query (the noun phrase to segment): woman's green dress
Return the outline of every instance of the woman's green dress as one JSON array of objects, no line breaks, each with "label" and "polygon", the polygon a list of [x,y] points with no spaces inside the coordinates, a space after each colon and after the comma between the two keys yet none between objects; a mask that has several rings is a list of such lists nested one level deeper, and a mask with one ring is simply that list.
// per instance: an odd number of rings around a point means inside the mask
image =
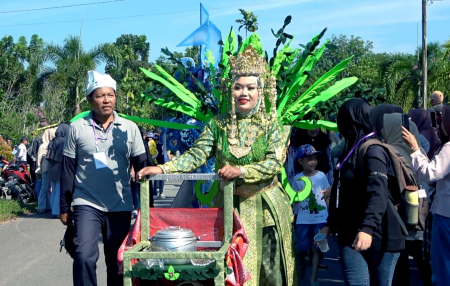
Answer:
[{"label": "woman's green dress", "polygon": [[[215,156],[218,170],[227,165],[242,167],[246,170],[243,178],[236,179],[234,206],[242,221],[250,243],[244,259],[244,263],[252,278],[244,285],[269,285],[273,286],[284,285],[296,285],[295,264],[293,248],[292,229],[293,215],[287,194],[283,190],[277,179],[277,175],[282,168],[285,158],[288,133],[279,122],[267,120],[258,112],[245,118],[237,114],[238,144],[230,146],[227,139],[227,135],[231,126],[231,119],[229,114],[218,115],[207,124],[194,146],[177,159],[160,166],[165,173],[183,173],[192,172],[202,165],[211,157]],[[216,201],[216,206],[221,206],[224,202]],[[223,197],[218,194],[217,198]]]}]

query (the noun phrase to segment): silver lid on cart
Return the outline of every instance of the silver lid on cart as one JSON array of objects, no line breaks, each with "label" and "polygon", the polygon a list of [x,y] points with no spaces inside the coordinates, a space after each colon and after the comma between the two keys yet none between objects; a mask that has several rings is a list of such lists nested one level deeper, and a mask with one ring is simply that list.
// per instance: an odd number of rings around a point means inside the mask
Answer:
[{"label": "silver lid on cart", "polygon": [[195,237],[193,232],[189,229],[182,228],[179,226],[170,226],[166,228],[158,231],[157,231],[153,239],[172,239],[189,238],[193,238]]}]

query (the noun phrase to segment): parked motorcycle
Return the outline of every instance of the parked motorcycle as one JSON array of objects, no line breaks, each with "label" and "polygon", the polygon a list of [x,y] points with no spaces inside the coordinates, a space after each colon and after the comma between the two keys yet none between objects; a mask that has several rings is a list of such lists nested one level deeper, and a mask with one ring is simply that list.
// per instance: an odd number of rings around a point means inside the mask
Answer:
[{"label": "parked motorcycle", "polygon": [[10,195],[12,199],[20,200],[24,203],[29,203],[37,200],[33,185],[35,185],[31,183],[31,178],[29,173],[25,164],[17,164],[11,163],[7,161],[0,155],[0,165],[2,169],[0,184],[2,196],[6,198],[6,195]]}]

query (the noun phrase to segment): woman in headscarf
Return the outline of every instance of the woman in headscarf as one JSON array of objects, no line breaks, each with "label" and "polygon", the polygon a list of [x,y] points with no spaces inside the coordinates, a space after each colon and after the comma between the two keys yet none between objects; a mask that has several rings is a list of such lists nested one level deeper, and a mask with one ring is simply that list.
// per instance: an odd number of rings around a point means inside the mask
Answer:
[{"label": "woman in headscarf", "polygon": [[379,139],[383,138],[383,133],[382,135],[381,131],[383,129],[384,121],[383,123],[385,114],[397,113],[403,113],[403,109],[400,107],[395,105],[389,104],[381,104],[370,109],[370,117],[371,123],[375,131],[377,136]]},{"label": "woman in headscarf", "polygon": [[[409,153],[410,149],[407,145],[402,138],[401,129],[403,122],[403,113],[393,113],[389,114],[383,114],[383,127],[381,131],[376,131],[383,133],[384,142],[394,147],[406,160],[411,167],[412,160]],[[417,127],[415,123],[409,120],[409,129],[411,133],[415,136],[416,140],[420,140],[420,135]]]},{"label": "woman in headscarf", "polygon": [[48,145],[46,159],[48,162],[48,178],[52,191],[51,197],[52,215],[56,218],[58,218],[60,213],[60,180],[62,164],[63,155],[63,151],[65,139],[70,129],[70,125],[66,123],[63,123],[58,126],[55,133],[55,137]]},{"label": "woman in headscarf", "polygon": [[388,176],[394,176],[389,157],[383,148],[377,145],[369,146],[364,156],[364,166],[355,166],[360,146],[369,139],[375,139],[370,119],[370,106],[364,101],[360,99],[351,99],[343,104],[339,109],[337,121],[339,131],[346,140],[346,145],[335,174],[335,181],[331,192],[330,209],[327,225],[321,232],[327,234],[338,234],[337,238],[346,285],[391,285],[395,265],[402,249],[404,248],[405,239],[398,221],[393,210],[388,207],[388,200],[393,200],[395,204],[400,202],[399,192],[390,192],[388,186]]},{"label": "woman in headscarf", "polygon": [[[425,155],[421,153],[417,140],[409,131],[403,128],[403,138],[411,149],[412,165],[416,175],[419,179],[430,184],[436,183],[436,195],[432,202],[431,211],[433,215],[431,242],[431,253],[432,285],[450,285],[450,260],[449,256],[450,250],[450,159],[450,141],[444,144],[431,161]],[[444,134],[450,136],[450,106],[444,106],[443,111],[443,117],[441,126]]]},{"label": "woman in headscarf", "polygon": [[[429,159],[433,158],[434,154],[440,145],[440,141],[438,137],[437,133],[433,127],[429,111],[422,109],[415,109],[410,112],[411,120],[416,124],[420,134],[422,138],[423,137],[428,141],[429,145],[429,151],[425,150],[427,153]],[[422,143],[424,139],[420,138],[420,142],[422,147],[423,147]]]},{"label": "woman in headscarf", "polygon": [[51,208],[51,205],[49,193],[48,167],[48,162],[45,158],[47,151],[49,142],[55,137],[56,128],[51,128],[46,130],[45,130],[42,136],[42,143],[39,148],[38,153],[36,173],[37,177],[41,177],[42,183],[38,200],[38,206],[37,213],[41,214],[45,212],[47,208]]},{"label": "woman in headscarf", "polygon": [[[431,285],[431,268],[428,262],[425,261],[422,254],[423,232],[425,225],[425,219],[428,214],[428,204],[425,200],[420,207],[419,223],[414,226],[407,226],[408,232],[405,245],[406,249],[402,251],[395,271],[395,276],[394,285],[409,285],[410,278],[409,263],[409,256],[413,257],[420,273],[424,285]],[[412,160],[409,147],[402,138],[403,114],[397,113],[390,114],[385,114],[383,128],[382,132],[384,136],[384,141],[395,148],[405,159],[408,163],[408,166],[412,167]],[[417,141],[419,140],[419,134],[415,123],[410,120],[409,125],[409,129]],[[426,184],[420,183],[423,187]]]},{"label": "woman in headscarf", "polygon": [[[253,47],[249,46],[237,58],[231,57],[231,73],[234,77],[231,86],[231,109],[229,113],[218,115],[207,124],[200,136],[191,148],[176,159],[156,167],[146,167],[138,173],[139,177],[153,174],[188,173],[194,171],[212,157],[215,156],[219,176],[224,180],[235,180],[234,203],[235,209],[239,214],[250,242],[243,261],[251,277],[244,285],[296,286],[295,264],[292,241],[292,228],[293,216],[288,198],[277,182],[277,175],[282,168],[285,157],[288,137],[276,116],[276,109],[269,115],[265,109],[264,90],[265,59],[257,54]],[[268,90],[269,99],[273,104],[277,94]],[[219,202],[215,205],[219,207],[224,204]]]}]

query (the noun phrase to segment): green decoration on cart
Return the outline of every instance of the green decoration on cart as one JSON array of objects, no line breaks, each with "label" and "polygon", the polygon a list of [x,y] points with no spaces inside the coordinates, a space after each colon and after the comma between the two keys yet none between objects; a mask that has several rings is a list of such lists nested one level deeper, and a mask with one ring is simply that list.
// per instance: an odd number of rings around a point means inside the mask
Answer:
[{"label": "green decoration on cart", "polygon": [[178,279],[180,275],[180,273],[175,273],[175,271],[172,265],[168,268],[168,272],[163,274],[167,280],[173,281]]},{"label": "green decoration on cart", "polygon": [[213,197],[214,197],[218,190],[218,181],[214,181],[214,182],[209,192],[205,194],[202,193],[201,189],[201,185],[207,181],[201,180],[200,180],[196,182],[195,186],[195,190],[198,201],[203,205],[207,205],[209,207],[213,207],[212,202]]}]

